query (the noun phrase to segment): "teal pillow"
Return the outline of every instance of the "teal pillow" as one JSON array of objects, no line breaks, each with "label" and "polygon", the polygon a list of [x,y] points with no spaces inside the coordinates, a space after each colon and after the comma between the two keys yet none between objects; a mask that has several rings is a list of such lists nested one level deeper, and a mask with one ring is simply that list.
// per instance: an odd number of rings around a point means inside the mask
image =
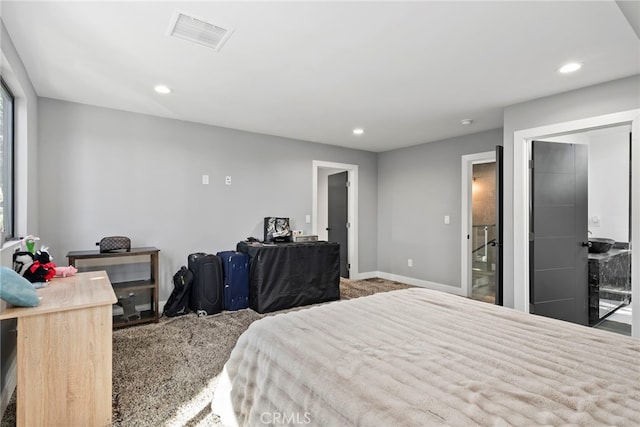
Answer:
[{"label": "teal pillow", "polygon": [[39,299],[36,291],[33,285],[26,279],[13,270],[13,269],[2,266],[0,269],[0,298],[4,300],[8,303],[17,306],[34,307],[39,304]]}]

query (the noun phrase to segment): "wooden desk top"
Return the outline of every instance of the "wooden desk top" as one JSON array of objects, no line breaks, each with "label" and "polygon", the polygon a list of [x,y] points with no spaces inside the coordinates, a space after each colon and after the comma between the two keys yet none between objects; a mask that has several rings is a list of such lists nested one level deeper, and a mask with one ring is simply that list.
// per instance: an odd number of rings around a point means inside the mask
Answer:
[{"label": "wooden desk top", "polygon": [[131,248],[130,251],[102,252],[98,250],[70,251],[67,255],[67,257],[88,259],[89,258],[99,258],[122,257],[138,255],[143,255],[152,254],[156,253],[160,251],[157,247],[139,247],[137,248]]},{"label": "wooden desk top", "polygon": [[116,303],[117,299],[105,271],[82,272],[66,278],[55,278],[50,281],[47,287],[36,289],[41,303],[36,307],[20,307],[8,306],[0,315],[0,320],[50,313],[104,305],[110,305]]}]

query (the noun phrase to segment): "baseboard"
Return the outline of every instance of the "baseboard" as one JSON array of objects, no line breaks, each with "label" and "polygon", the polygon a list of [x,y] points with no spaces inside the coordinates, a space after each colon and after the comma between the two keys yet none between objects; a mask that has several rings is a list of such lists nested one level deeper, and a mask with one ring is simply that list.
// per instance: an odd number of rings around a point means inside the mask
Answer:
[{"label": "baseboard", "polygon": [[[136,304],[135,309],[140,312],[145,311],[151,310],[151,303],[147,303],[145,304]],[[166,306],[166,301],[159,301],[157,309],[159,318],[162,315],[165,304]],[[113,315],[115,316],[124,314],[124,311],[122,307],[115,307],[115,304],[113,310]]]},{"label": "baseboard", "polygon": [[457,295],[465,296],[463,292],[462,288],[429,281],[383,272],[376,272],[377,277],[388,280],[396,281],[410,285],[441,291]]},{"label": "baseboard", "polygon": [[376,271],[372,271],[374,272],[365,272],[351,275],[350,278],[352,280],[362,280],[374,278],[379,277],[378,274],[380,274]]},{"label": "baseboard", "polygon": [[17,382],[17,360],[16,353],[12,351],[11,357],[11,361],[9,366],[5,377],[6,381],[3,388],[0,394],[0,419],[3,415],[15,390]]}]

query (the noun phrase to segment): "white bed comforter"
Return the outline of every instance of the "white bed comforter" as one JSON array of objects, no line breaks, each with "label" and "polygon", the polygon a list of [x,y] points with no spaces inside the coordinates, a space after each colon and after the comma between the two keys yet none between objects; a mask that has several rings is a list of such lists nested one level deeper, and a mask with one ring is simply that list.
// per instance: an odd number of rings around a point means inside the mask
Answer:
[{"label": "white bed comforter", "polygon": [[[295,312],[267,317],[253,323],[240,338],[227,363],[212,405],[214,413],[221,413],[223,423],[244,425],[385,426],[560,425],[640,425],[640,340],[474,301],[461,297],[424,289],[408,289],[323,305]],[[232,405],[231,413],[225,415],[224,401]]]}]

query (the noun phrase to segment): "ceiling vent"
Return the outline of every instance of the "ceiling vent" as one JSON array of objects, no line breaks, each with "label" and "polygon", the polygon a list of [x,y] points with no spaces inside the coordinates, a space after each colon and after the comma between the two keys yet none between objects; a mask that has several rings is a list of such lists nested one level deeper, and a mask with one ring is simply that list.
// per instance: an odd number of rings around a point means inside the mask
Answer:
[{"label": "ceiling vent", "polygon": [[200,44],[218,51],[233,32],[233,30],[228,30],[205,21],[188,15],[180,11],[176,11],[173,17],[169,28],[168,35],[192,42]]}]

